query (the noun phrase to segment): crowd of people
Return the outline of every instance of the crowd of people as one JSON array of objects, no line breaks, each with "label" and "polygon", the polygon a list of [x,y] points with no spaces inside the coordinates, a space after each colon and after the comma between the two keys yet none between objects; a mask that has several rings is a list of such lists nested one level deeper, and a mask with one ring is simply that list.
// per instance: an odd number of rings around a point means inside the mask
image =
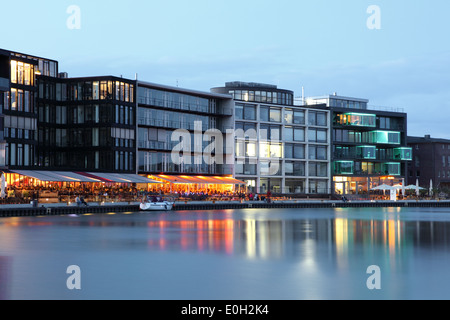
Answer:
[{"label": "crowd of people", "polygon": [[9,186],[5,193],[5,197],[0,200],[0,203],[28,203],[35,200],[39,202],[52,203],[65,203],[74,202],[78,205],[87,205],[91,202],[138,202],[150,196],[168,196],[174,199],[182,201],[227,201],[231,200],[252,201],[270,201],[271,196],[270,192],[261,194],[238,191],[236,192],[215,190],[188,192],[190,191],[176,191],[172,193],[164,193],[159,190],[150,190],[138,189],[134,186],[123,186],[118,185],[112,186],[105,186],[96,189],[91,186],[83,185],[75,187],[70,187],[60,188],[56,186],[52,187],[32,186],[21,187],[15,186]]}]

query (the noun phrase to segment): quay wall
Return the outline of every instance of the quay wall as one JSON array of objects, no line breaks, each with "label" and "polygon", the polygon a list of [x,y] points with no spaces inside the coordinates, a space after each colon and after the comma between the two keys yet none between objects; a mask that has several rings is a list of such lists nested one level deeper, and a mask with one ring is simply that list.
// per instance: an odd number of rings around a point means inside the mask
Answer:
[{"label": "quay wall", "polygon": [[[425,201],[355,201],[348,202],[317,200],[318,201],[279,201],[271,203],[263,202],[240,202],[236,201],[212,202],[177,202],[172,211],[199,210],[249,209],[272,208],[355,208],[359,207],[363,208],[414,207],[450,207],[450,201],[435,201],[431,200]],[[51,215],[90,214],[96,214],[116,212],[135,212],[139,211],[139,203],[117,203],[108,205],[91,205],[86,207],[68,206],[63,204],[57,205],[41,205],[37,207],[33,207],[30,205],[0,205],[0,217],[42,216]]]}]

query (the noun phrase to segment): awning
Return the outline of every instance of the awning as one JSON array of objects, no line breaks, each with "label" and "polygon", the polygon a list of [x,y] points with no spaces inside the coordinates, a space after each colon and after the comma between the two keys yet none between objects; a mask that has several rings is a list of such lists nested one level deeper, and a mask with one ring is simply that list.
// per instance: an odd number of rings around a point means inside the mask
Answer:
[{"label": "awning", "polygon": [[230,177],[218,177],[216,176],[213,178],[221,180],[227,183],[228,184],[235,184],[246,185],[246,182]]},{"label": "awning", "polygon": [[46,182],[90,182],[127,183],[162,183],[136,174],[99,173],[78,172],[64,171],[47,171],[25,170],[8,170],[12,173],[14,173]]},{"label": "awning", "polygon": [[228,184],[226,185],[234,184],[238,184],[245,185],[246,183],[237,179],[229,177],[225,177],[213,176],[215,177],[207,176],[188,176],[184,175],[180,176],[162,175],[156,175],[155,177],[162,180],[175,184]]},{"label": "awning", "polygon": [[127,174],[111,173],[107,173],[87,172],[86,174],[90,177],[94,178],[98,178],[99,180],[103,180],[103,182],[128,183],[157,183],[157,184],[161,183],[161,182],[151,179],[135,174]]},{"label": "awning", "polygon": [[62,177],[55,176],[50,174],[49,175],[47,171],[43,171],[23,170],[9,170],[13,173],[14,173],[31,178],[46,182],[64,182],[64,178],[63,180]]},{"label": "awning", "polygon": [[64,171],[57,171],[53,172],[49,172],[63,178],[65,182],[100,182],[97,180],[74,172]]},{"label": "awning", "polygon": [[155,177],[164,181],[169,182],[175,184],[188,184],[193,182],[188,181],[177,176],[160,175],[156,175]]}]

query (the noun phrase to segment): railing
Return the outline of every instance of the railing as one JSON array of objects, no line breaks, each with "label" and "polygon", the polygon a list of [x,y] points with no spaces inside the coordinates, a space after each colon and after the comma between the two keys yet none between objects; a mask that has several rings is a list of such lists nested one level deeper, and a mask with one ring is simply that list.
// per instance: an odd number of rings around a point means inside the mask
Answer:
[{"label": "railing", "polygon": [[211,113],[210,109],[208,104],[203,104],[205,105],[178,102],[169,100],[150,98],[146,98],[139,95],[138,100],[139,104],[143,104],[148,105],[168,108],[181,110],[198,112],[205,113]]}]

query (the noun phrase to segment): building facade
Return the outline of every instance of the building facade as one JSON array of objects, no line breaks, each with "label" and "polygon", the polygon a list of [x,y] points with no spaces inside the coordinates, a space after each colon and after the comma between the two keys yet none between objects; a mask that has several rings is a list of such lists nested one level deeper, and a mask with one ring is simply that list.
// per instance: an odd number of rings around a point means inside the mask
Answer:
[{"label": "building facade", "polygon": [[136,97],[136,81],[111,76],[99,77],[76,78],[39,76],[38,81],[38,96],[37,100],[38,116],[38,140],[37,163],[38,167],[53,170],[70,170],[136,173],[136,118],[137,114]]},{"label": "building facade", "polygon": [[138,174],[199,175],[233,175],[233,145],[228,142],[232,137],[234,100],[228,95],[198,91],[138,81],[137,101],[138,105],[137,129],[138,133]]},{"label": "building facade", "polygon": [[235,140],[235,153],[234,176],[238,179],[245,181],[249,190],[255,193],[265,193],[269,191],[273,194],[330,194],[330,149],[329,110],[321,106],[307,107],[294,106],[294,93],[289,90],[280,89],[273,85],[242,82],[229,82],[223,87],[211,88],[213,92],[231,95],[235,101],[234,118]]},{"label": "building facade", "polygon": [[429,188],[431,180],[433,187],[445,192],[450,192],[450,140],[446,139],[433,138],[429,135],[425,135],[424,137],[408,137],[408,145],[412,150],[412,160],[409,164],[408,169],[408,184],[416,184],[417,179],[421,187]]},{"label": "building facade", "polygon": [[58,71],[58,62],[53,60],[5,50],[0,50],[0,101],[2,114],[0,127],[4,130],[0,130],[2,134],[0,146],[0,166],[11,168],[32,168],[38,166],[38,160],[36,156],[38,131],[37,132],[38,108],[36,101],[39,95],[38,84],[38,80],[40,76],[57,77]]},{"label": "building facade", "polygon": [[332,192],[336,194],[347,194],[366,195],[370,194],[370,189],[384,183],[390,185],[404,183],[406,176],[407,164],[412,158],[412,150],[407,145],[407,115],[402,112],[372,110],[368,108],[368,100],[334,95],[306,99],[307,106],[325,102],[330,111],[331,132],[331,142]]}]

